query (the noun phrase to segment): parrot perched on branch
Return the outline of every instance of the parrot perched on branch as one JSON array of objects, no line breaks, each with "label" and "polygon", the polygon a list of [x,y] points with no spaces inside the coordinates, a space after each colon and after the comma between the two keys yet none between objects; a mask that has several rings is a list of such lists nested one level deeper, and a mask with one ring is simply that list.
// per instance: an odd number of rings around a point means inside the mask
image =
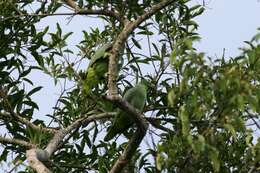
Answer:
[{"label": "parrot perched on branch", "polygon": [[90,62],[87,69],[86,76],[86,77],[83,82],[83,87],[85,92],[88,93],[105,78],[108,71],[109,53],[109,52],[112,48],[113,44],[111,43],[107,43],[99,48],[91,58]]},{"label": "parrot perched on branch", "polygon": [[[109,141],[110,140],[118,134],[120,134],[126,132],[134,123],[133,119],[123,110],[120,109],[114,120],[113,124],[112,125],[109,129],[107,134],[104,139],[105,141]],[[139,83],[134,87],[126,91],[125,95],[124,93],[123,99],[127,101],[128,103],[141,112],[142,112],[146,101],[147,89],[145,84],[141,83]]]}]

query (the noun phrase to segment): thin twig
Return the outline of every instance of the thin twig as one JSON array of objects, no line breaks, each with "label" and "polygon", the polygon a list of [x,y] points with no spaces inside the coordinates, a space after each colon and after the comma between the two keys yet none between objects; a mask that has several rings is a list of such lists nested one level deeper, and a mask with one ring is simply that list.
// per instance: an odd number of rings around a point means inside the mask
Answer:
[{"label": "thin twig", "polygon": [[64,0],[66,4],[75,10],[76,14],[77,16],[77,14],[90,15],[101,15],[113,17],[122,23],[123,23],[123,21],[122,16],[118,13],[114,11],[105,9],[97,9],[99,10],[91,9],[83,9],[78,6],[74,1],[70,0]]}]

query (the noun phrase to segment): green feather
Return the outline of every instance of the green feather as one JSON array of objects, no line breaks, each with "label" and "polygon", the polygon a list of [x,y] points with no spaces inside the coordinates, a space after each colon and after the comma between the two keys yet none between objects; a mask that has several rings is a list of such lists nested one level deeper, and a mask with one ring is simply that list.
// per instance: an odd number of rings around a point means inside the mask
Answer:
[{"label": "green feather", "polygon": [[[104,139],[105,141],[109,141],[110,140],[118,134],[120,134],[126,132],[134,123],[134,122],[127,114],[124,110],[120,110],[116,116],[112,125],[109,129],[107,134]],[[146,97],[147,91],[146,87],[144,84],[140,83],[133,88],[129,89],[125,94],[123,98],[124,99],[135,108],[142,112],[146,101]]]},{"label": "green feather", "polygon": [[105,77],[106,74],[108,70],[108,60],[109,62],[108,56],[109,52],[112,47],[112,43],[108,43],[99,48],[93,56],[90,61],[86,74],[86,78],[83,82],[83,87],[85,92],[88,93],[92,90],[92,88],[99,84]]},{"label": "green feather", "polygon": [[88,68],[93,66],[96,63],[101,60],[102,62],[102,59],[108,59],[106,55],[111,48],[112,48],[113,44],[109,43],[105,44],[99,48],[91,58]]}]

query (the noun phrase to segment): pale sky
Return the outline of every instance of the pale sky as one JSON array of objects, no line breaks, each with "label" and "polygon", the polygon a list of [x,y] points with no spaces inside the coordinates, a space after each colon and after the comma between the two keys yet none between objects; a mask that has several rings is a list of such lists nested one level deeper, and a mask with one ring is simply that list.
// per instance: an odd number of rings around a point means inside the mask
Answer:
[{"label": "pale sky", "polygon": [[208,4],[205,12],[201,16],[197,17],[197,21],[199,25],[199,29],[198,31],[202,38],[201,42],[196,45],[199,51],[206,52],[208,55],[213,56],[218,55],[218,58],[222,53],[224,48],[226,49],[226,53],[227,57],[231,56],[235,56],[240,53],[238,48],[245,46],[244,41],[249,41],[253,37],[257,30],[260,26],[260,0],[205,0]]}]

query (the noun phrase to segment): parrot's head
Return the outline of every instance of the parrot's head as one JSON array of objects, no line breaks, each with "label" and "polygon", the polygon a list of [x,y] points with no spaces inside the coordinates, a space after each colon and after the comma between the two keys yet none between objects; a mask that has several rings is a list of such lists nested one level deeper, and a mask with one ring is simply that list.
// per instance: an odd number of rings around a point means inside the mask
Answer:
[{"label": "parrot's head", "polygon": [[149,87],[149,81],[145,79],[142,79],[140,83],[137,84],[138,87],[142,88],[145,92],[146,94]]},{"label": "parrot's head", "polygon": [[147,79],[142,78],[139,84],[144,86],[145,88],[146,86],[146,89],[149,87],[150,83]]}]

